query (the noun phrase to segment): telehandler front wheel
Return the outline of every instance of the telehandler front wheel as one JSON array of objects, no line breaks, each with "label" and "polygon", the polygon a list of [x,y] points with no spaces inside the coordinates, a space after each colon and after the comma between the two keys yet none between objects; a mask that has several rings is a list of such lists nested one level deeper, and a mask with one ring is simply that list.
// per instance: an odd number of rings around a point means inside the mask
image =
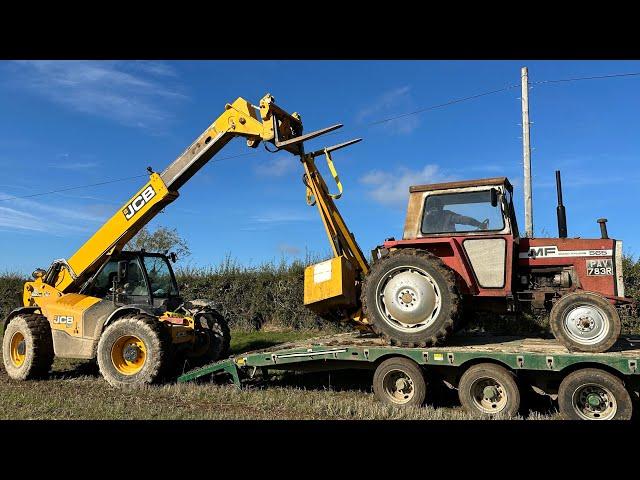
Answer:
[{"label": "telehandler front wheel", "polygon": [[605,352],[614,345],[621,333],[621,320],[615,307],[605,298],[597,294],[586,292],[572,292],[561,297],[552,307],[549,318],[551,330],[556,338],[570,351],[580,351],[594,353]]},{"label": "telehandler front wheel", "polygon": [[115,387],[126,387],[154,383],[158,381],[169,365],[171,356],[171,341],[161,322],[154,316],[143,314],[120,318],[106,328],[100,338],[97,349],[97,359],[99,368],[102,375],[109,384]]},{"label": "telehandler front wheel", "polygon": [[5,330],[3,341],[3,361],[5,369],[10,378],[18,380],[24,380],[44,377],[48,374],[54,359],[54,350],[50,326],[46,317],[38,314],[30,314],[13,317]]}]

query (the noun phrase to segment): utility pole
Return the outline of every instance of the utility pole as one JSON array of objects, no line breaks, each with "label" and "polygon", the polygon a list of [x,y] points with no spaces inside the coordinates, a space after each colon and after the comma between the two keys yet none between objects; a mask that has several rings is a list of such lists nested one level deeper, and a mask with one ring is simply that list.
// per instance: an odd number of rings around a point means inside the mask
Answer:
[{"label": "utility pole", "polygon": [[532,192],[531,185],[531,160],[530,137],[529,109],[528,92],[528,67],[522,67],[521,71],[522,93],[521,97],[522,101],[523,154],[524,162],[524,193],[525,215],[525,237],[532,238],[533,236]]}]

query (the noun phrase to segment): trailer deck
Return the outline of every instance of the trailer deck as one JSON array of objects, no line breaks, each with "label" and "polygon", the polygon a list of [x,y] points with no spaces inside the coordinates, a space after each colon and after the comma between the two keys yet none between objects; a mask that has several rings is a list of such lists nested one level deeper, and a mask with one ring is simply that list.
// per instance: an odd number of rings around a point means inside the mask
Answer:
[{"label": "trailer deck", "polygon": [[188,372],[178,378],[178,382],[185,382],[221,372],[229,373],[238,387],[241,383],[239,372],[259,369],[298,370],[307,370],[311,363],[323,363],[324,368],[360,368],[374,365],[387,358],[396,357],[406,357],[423,366],[444,366],[459,367],[471,362],[483,361],[497,362],[515,371],[522,370],[552,372],[560,372],[572,366],[599,366],[614,370],[625,376],[639,374],[638,367],[640,360],[640,337],[622,337],[609,352],[594,354],[569,351],[556,340],[513,336],[496,337],[487,335],[459,336],[450,337],[447,345],[424,348],[411,348],[390,346],[380,338],[368,334],[346,333],[281,344],[273,347],[244,353]]}]

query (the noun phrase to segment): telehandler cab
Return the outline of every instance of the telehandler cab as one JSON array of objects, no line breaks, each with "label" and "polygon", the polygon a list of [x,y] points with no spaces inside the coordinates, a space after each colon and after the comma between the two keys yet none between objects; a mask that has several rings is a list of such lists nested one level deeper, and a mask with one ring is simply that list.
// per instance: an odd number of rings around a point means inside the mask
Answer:
[{"label": "telehandler cab", "polygon": [[303,136],[300,115],[288,113],[276,106],[273,96],[267,94],[257,107],[241,98],[226,106],[224,112],[172,163],[160,175],[149,168],[150,180],[83,245],[67,260],[55,260],[47,271],[39,269],[34,272],[34,280],[24,284],[23,306],[11,312],[4,321],[3,356],[4,365],[10,377],[22,380],[47,375],[55,356],[68,358],[97,359],[101,374],[114,387],[154,382],[188,362],[190,366],[213,361],[228,354],[230,335],[226,321],[207,301],[184,302],[180,297],[171,265],[165,255],[122,251],[130,239],[159,212],[178,197],[178,190],[234,137],[244,137],[249,147],[255,148],[262,142],[274,144],[274,151],[284,150],[297,155],[303,152],[303,142],[340,127],[336,125]]}]

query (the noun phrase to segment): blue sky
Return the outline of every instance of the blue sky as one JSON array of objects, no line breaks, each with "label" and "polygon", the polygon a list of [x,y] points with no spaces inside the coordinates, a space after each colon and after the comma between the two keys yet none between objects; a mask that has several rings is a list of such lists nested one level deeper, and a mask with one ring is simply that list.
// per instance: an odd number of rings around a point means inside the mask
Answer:
[{"label": "blue sky", "polygon": [[[306,131],[344,122],[343,132],[313,141],[308,150],[360,136],[365,141],[335,154],[334,159],[346,192],[337,203],[365,253],[389,236],[401,237],[409,184],[507,175],[514,183],[519,225],[523,229],[521,114],[518,88],[370,127],[378,120],[520,82],[520,66],[528,66],[531,81],[640,71],[640,62],[632,61],[519,61],[86,61],[0,62],[0,198],[25,195],[145,173],[147,164],[161,172],[223,110],[224,104],[241,96],[255,103],[268,91],[284,109],[301,113]],[[542,236],[556,235],[554,169],[561,169],[570,236],[598,237],[597,217],[608,217],[610,236],[624,240],[626,253],[640,254],[639,232],[632,209],[640,186],[638,119],[640,76],[533,86],[530,97],[535,234]],[[228,254],[245,264],[329,253],[329,246],[317,212],[305,204],[300,165],[290,154],[250,150],[237,138],[214,158],[256,152],[248,156],[208,163],[180,192],[181,196],[150,224],[177,228],[191,245],[192,255],[181,264],[214,265]],[[0,201],[0,270],[28,273],[36,267],[47,267],[54,258],[67,258],[145,182],[144,177],[132,180],[27,199]]]}]

